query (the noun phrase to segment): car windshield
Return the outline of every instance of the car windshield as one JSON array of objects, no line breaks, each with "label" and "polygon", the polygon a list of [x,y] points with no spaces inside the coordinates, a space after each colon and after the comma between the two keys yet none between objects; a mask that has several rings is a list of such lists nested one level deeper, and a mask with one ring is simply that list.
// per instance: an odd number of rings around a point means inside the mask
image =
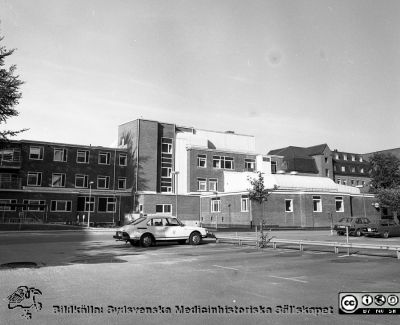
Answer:
[{"label": "car windshield", "polygon": [[139,218],[134,220],[129,223],[130,225],[134,225],[138,224],[147,218],[143,217],[139,217]]},{"label": "car windshield", "polygon": [[339,223],[351,222],[351,218],[341,218],[339,221]]}]

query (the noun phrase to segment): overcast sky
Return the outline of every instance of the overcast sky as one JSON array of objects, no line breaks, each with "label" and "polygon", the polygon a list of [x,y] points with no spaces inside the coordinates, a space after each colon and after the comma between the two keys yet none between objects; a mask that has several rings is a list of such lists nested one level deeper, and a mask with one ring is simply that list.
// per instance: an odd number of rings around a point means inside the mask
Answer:
[{"label": "overcast sky", "polygon": [[108,146],[116,143],[118,125],[140,117],[204,129],[220,131],[228,130],[256,136],[257,151],[261,153],[288,145],[309,146],[324,143],[340,151],[363,153],[400,146],[400,0],[344,0],[340,1],[310,0],[287,1],[283,0],[157,0],[81,0],[0,0],[0,34],[4,36],[3,45],[18,50],[5,62],[17,64],[19,76],[26,82],[22,88],[23,98],[17,108],[21,115],[8,121],[6,128],[31,128],[16,139],[23,139]]}]

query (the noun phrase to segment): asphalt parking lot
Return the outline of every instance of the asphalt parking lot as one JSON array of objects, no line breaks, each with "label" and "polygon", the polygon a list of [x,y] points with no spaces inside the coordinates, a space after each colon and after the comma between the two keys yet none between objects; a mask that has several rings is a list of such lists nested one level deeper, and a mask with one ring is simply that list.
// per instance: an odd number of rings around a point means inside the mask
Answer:
[{"label": "asphalt parking lot", "polygon": [[257,324],[397,324],[400,318],[396,315],[375,316],[338,315],[338,293],[345,291],[391,292],[400,290],[399,260],[393,257],[337,254],[316,250],[302,252],[291,249],[259,249],[228,244],[217,244],[212,241],[196,246],[166,244],[146,249],[115,241],[111,237],[112,233],[103,232],[81,233],[39,233],[25,233],[22,238],[12,234],[2,234],[0,238],[0,265],[12,262],[33,262],[37,264],[37,268],[0,268],[1,305],[0,313],[5,324],[19,324],[25,320],[23,307],[9,309],[9,297],[20,285],[41,290],[36,299],[42,304],[40,310],[32,309],[29,324],[130,324],[134,323],[147,324],[171,323],[182,324],[242,324],[246,323]]}]

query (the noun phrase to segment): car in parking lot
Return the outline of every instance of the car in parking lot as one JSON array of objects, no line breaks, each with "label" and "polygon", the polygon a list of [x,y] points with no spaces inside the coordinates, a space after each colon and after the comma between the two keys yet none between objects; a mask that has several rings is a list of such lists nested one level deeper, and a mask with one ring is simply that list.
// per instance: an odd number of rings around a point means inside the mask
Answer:
[{"label": "car in parking lot", "polygon": [[387,238],[391,236],[400,236],[400,225],[393,220],[380,220],[378,223],[369,225],[369,226],[363,229],[363,232],[365,236],[380,236],[384,238]]},{"label": "car in parking lot", "polygon": [[359,236],[363,235],[363,229],[367,228],[370,223],[371,225],[371,221],[368,218],[364,217],[344,217],[339,220],[337,224],[334,225],[334,230],[336,230],[338,235],[345,235],[346,233],[346,229],[348,226],[349,235]]},{"label": "car in parking lot", "polygon": [[197,245],[201,243],[202,239],[211,236],[211,234],[206,228],[195,226],[187,226],[175,217],[169,216],[151,216],[142,216],[119,229],[113,237],[118,240],[129,242],[133,245],[139,243],[144,247],[154,246],[158,241],[175,241],[181,244],[183,244],[187,242],[192,245]]}]

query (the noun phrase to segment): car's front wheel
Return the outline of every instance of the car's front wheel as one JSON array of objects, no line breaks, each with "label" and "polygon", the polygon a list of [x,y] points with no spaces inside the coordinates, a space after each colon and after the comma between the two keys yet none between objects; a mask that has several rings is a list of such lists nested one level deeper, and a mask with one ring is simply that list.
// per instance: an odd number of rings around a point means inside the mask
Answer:
[{"label": "car's front wheel", "polygon": [[383,236],[382,234],[383,238],[388,238],[389,236],[389,232],[388,231],[384,231]]},{"label": "car's front wheel", "polygon": [[360,237],[362,234],[361,229],[356,229],[354,234],[355,234],[356,237]]},{"label": "car's front wheel", "polygon": [[153,239],[152,235],[148,234],[143,234],[140,240],[140,242],[142,247],[149,247],[153,245],[154,243],[154,237]]},{"label": "car's front wheel", "polygon": [[191,233],[191,234],[189,238],[189,244],[193,245],[197,245],[201,243],[202,238],[200,233],[198,232],[195,232]]}]

